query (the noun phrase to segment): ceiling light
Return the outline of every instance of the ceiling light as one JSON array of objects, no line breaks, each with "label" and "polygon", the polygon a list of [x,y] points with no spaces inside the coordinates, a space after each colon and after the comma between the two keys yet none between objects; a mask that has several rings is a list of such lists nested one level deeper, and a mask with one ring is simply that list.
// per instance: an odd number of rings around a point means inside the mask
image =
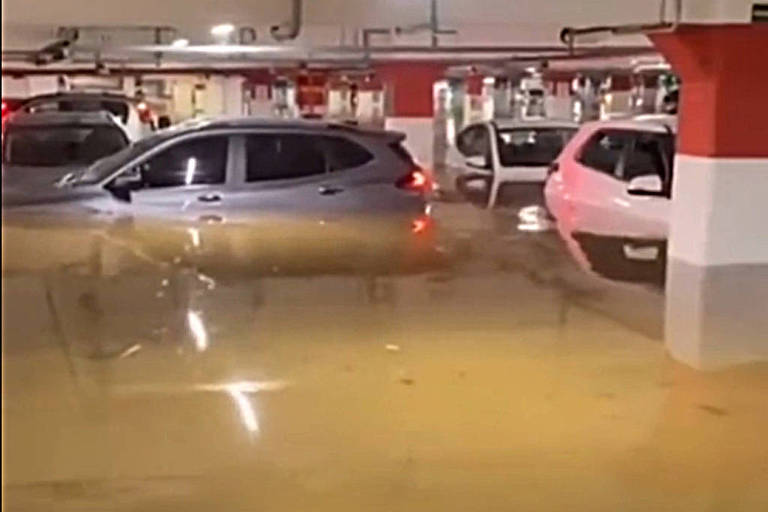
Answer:
[{"label": "ceiling light", "polygon": [[179,38],[174,40],[171,44],[172,47],[179,48],[183,48],[188,46],[189,44],[189,40],[184,38]]},{"label": "ceiling light", "polygon": [[230,23],[226,23],[213,26],[210,31],[211,35],[219,37],[225,36],[229,36],[235,29],[234,25]]}]

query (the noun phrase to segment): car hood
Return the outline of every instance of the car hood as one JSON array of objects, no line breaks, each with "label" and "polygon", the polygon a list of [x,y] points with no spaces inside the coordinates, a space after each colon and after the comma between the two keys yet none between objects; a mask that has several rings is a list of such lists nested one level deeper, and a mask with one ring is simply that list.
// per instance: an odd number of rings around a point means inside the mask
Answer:
[{"label": "car hood", "polygon": [[74,165],[50,167],[24,166],[12,165],[3,165],[2,172],[3,185],[12,186],[18,188],[23,188],[34,189],[42,187],[50,187],[57,181],[69,173],[76,173],[82,171],[87,166],[79,165]]},{"label": "car hood", "polygon": [[53,185],[48,185],[37,187],[31,187],[26,184],[16,184],[4,182],[2,192],[2,205],[4,209],[30,206],[79,202],[90,199],[105,197],[106,193],[100,188],[91,186],[83,187],[64,187],[60,188]]}]

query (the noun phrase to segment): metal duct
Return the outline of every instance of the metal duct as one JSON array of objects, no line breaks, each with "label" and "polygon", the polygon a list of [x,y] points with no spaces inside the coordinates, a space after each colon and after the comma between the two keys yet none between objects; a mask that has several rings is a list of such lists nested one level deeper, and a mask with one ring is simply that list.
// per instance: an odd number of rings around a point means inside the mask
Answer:
[{"label": "metal duct", "polygon": [[578,39],[583,43],[595,42],[605,37],[609,36],[643,34],[664,31],[674,31],[681,21],[683,8],[682,0],[674,0],[674,19],[672,22],[666,21],[667,4],[666,0],[662,0],[660,4],[660,18],[658,22],[654,23],[650,23],[615,25],[605,25],[580,28],[566,27],[561,30],[560,35],[560,40],[571,49],[575,45]]},{"label": "metal duct", "polygon": [[299,35],[302,25],[302,10],[303,4],[302,0],[292,0],[292,16],[291,21],[286,24],[279,25],[275,25],[270,28],[270,33],[275,40],[280,42],[294,39]]}]

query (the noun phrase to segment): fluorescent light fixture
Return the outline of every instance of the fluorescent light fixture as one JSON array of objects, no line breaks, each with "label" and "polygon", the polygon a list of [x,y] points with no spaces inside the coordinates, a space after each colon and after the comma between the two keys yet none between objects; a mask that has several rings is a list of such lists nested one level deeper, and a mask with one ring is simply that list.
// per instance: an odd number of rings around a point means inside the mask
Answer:
[{"label": "fluorescent light fixture", "polygon": [[189,44],[189,40],[184,38],[179,38],[174,40],[171,44],[172,47],[179,48],[184,48],[188,46]]},{"label": "fluorescent light fixture", "polygon": [[211,35],[219,37],[224,37],[228,36],[234,32],[235,28],[233,24],[229,23],[225,23],[223,24],[219,24],[212,27],[210,31]]}]

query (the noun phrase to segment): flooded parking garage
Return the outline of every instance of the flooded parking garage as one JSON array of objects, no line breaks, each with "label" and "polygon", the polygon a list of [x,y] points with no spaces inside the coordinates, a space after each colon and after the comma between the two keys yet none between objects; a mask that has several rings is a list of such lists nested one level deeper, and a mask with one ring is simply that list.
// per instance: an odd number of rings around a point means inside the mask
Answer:
[{"label": "flooded parking garage", "polygon": [[768,509],[768,222],[768,71],[762,49],[768,48],[768,0],[544,0],[536,2],[509,0],[164,0],[2,0],[2,510],[11,512],[378,511],[763,512]]},{"label": "flooded parking garage", "polygon": [[[768,384],[767,363],[742,361],[706,371],[676,359],[663,340],[664,288],[645,262],[618,265],[614,241],[583,240],[580,254],[545,219],[531,232],[517,208],[489,212],[469,204],[437,203],[430,233],[407,233],[418,241],[415,253],[401,252],[409,238],[383,239],[377,232],[352,226],[329,233],[321,224],[295,223],[277,232],[250,226],[140,224],[83,227],[69,223],[5,218],[3,237],[4,389],[6,506],[14,510],[83,510],[248,509],[255,502],[265,509],[408,508],[418,502],[423,509],[626,510],[758,510],[767,499],[768,454],[761,440],[768,424],[764,403]],[[764,339],[736,339],[743,346],[758,346]],[[727,344],[735,340],[712,337],[709,342]],[[758,309],[754,301],[734,309]],[[718,350],[708,347],[709,363]],[[707,327],[718,332],[715,318]]]}]

